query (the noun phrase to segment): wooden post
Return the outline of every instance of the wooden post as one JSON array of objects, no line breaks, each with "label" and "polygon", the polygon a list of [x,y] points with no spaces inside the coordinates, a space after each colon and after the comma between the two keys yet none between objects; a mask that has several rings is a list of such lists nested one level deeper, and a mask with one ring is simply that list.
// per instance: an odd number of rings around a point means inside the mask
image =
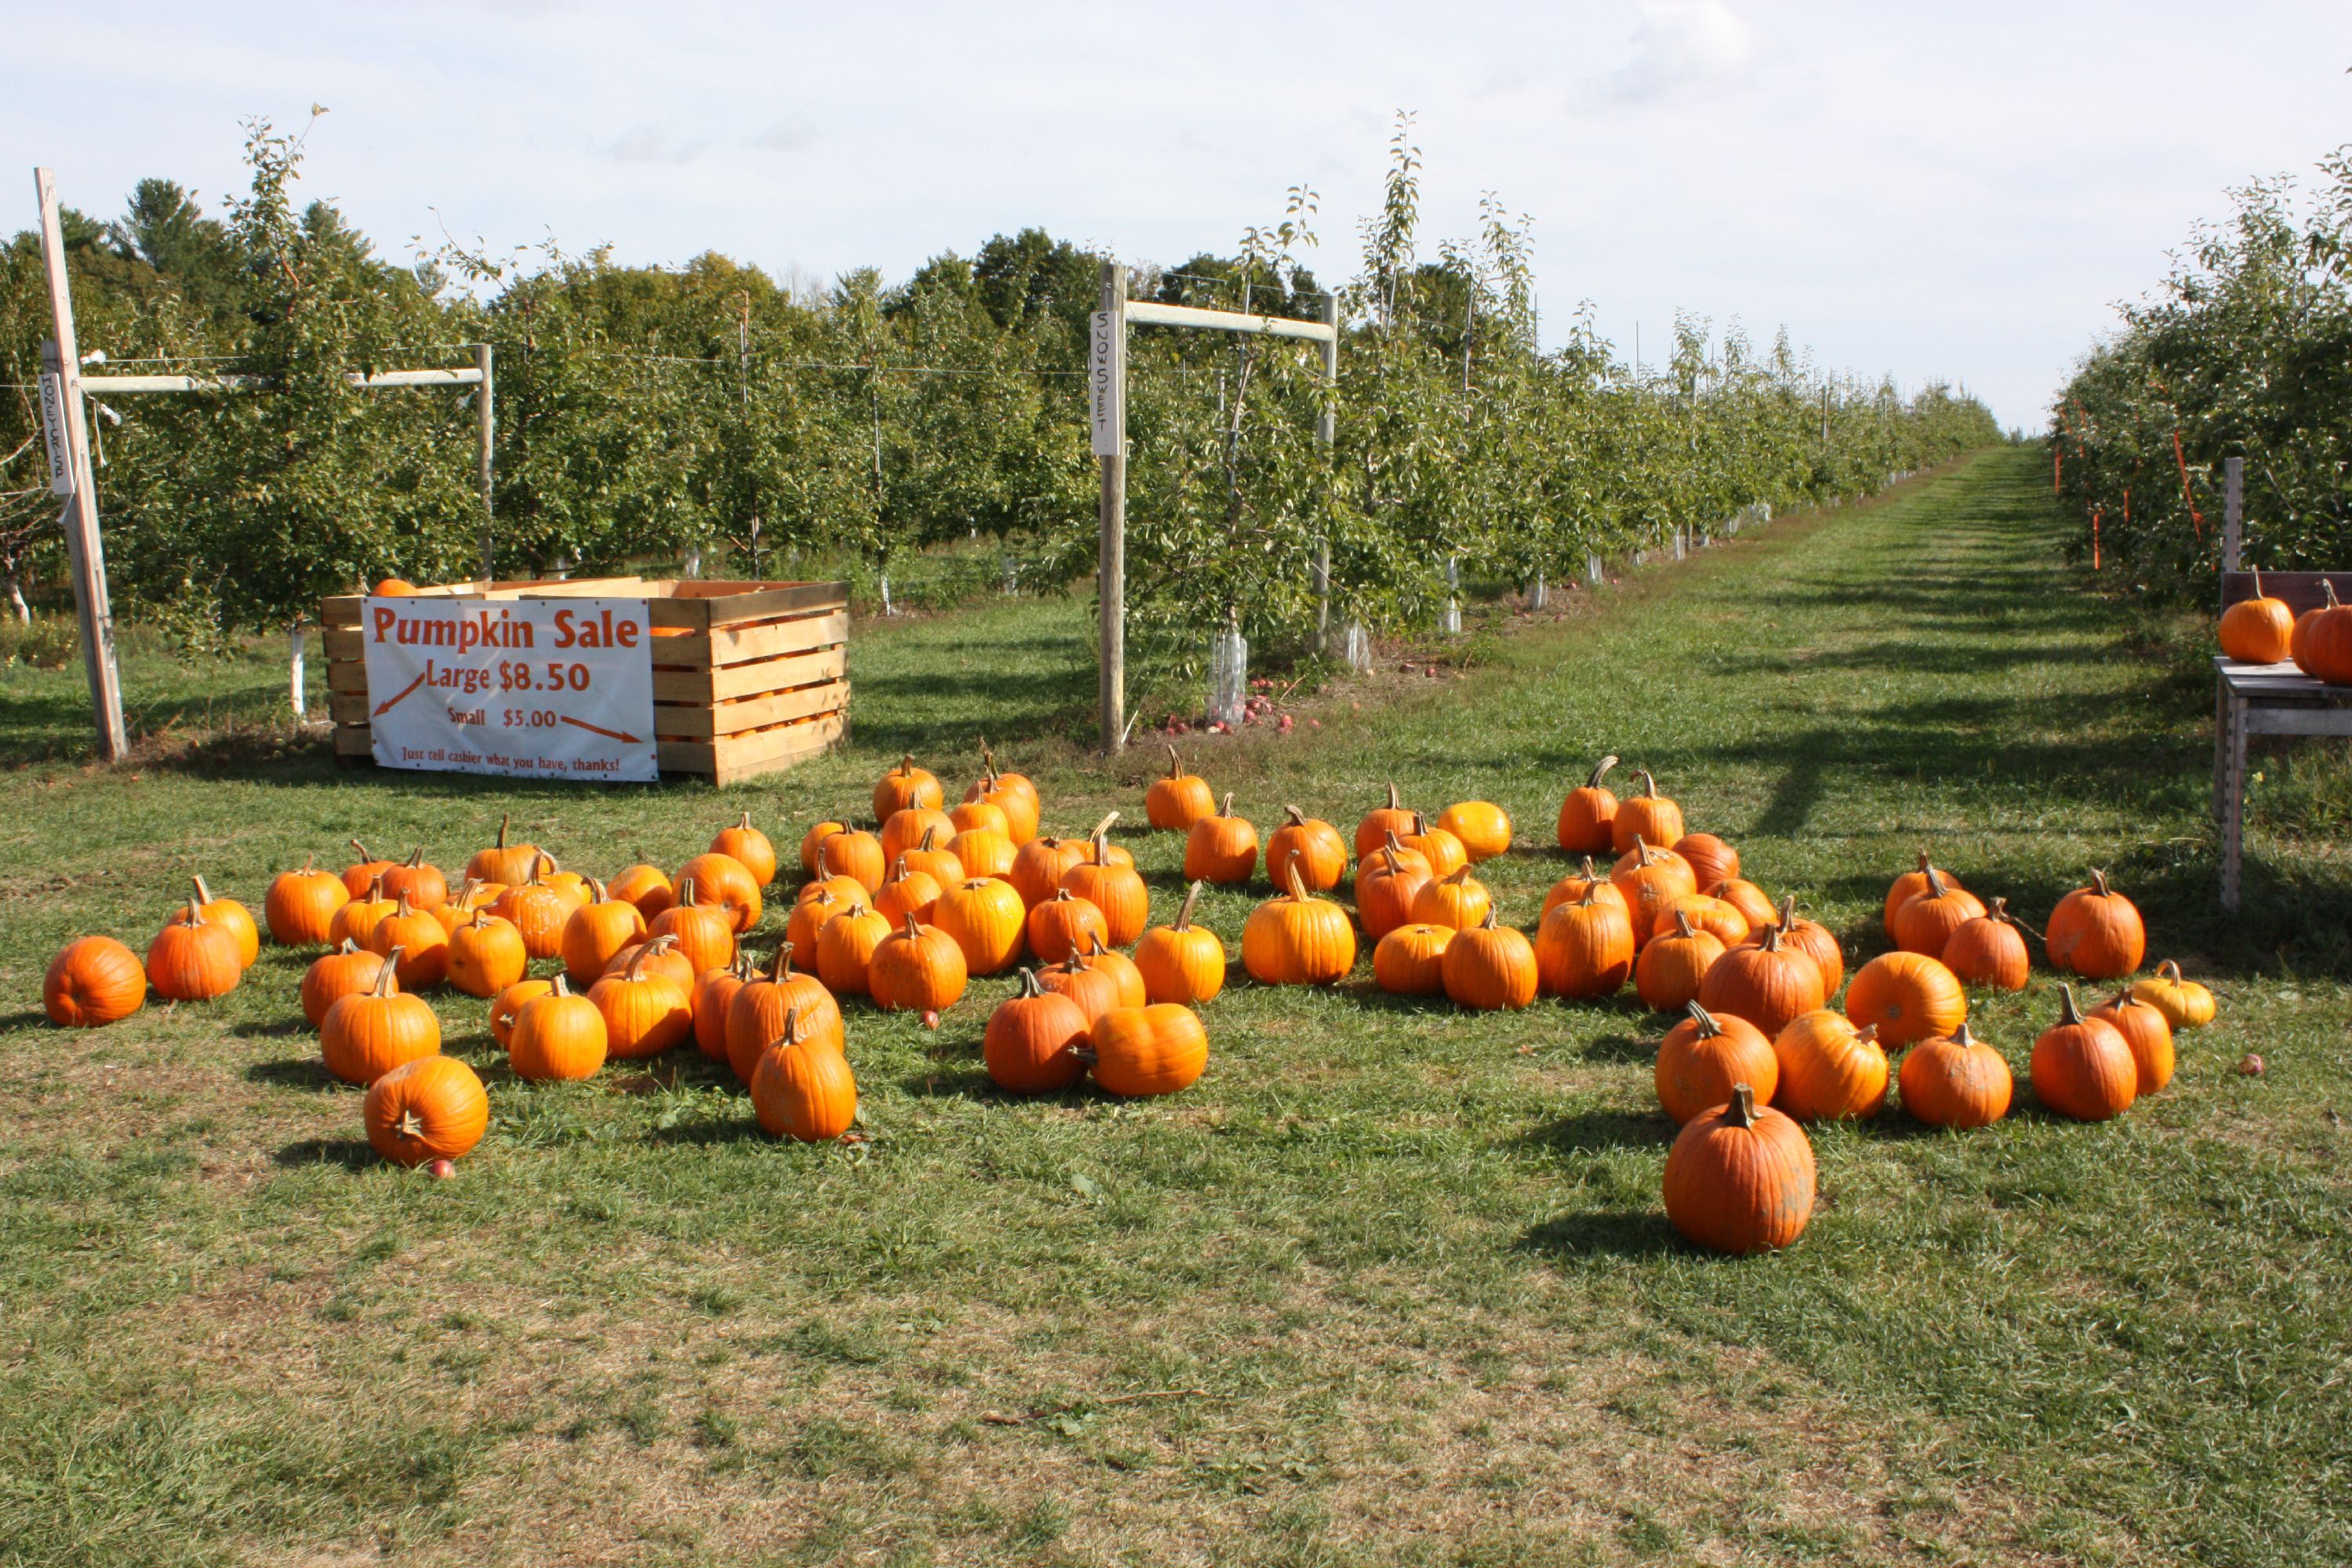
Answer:
[{"label": "wooden post", "polygon": [[486,342],[476,344],[476,361],[480,378],[476,393],[478,403],[478,481],[483,509],[481,551],[482,577],[486,587],[496,580],[494,554],[493,499],[495,422],[492,345]]},{"label": "wooden post", "polygon": [[2242,559],[2243,539],[2242,492],[2243,460],[2242,457],[2232,456],[2225,459],[2225,512],[2223,536],[2223,570],[2229,572],[2242,571]]},{"label": "wooden post", "polygon": [[1127,268],[1118,262],[1104,262],[1101,273],[1101,305],[1093,319],[1089,384],[1094,450],[1100,462],[1098,567],[1099,663],[1098,705],[1101,743],[1107,754],[1119,752],[1126,739],[1124,691],[1124,522],[1126,456],[1124,430]]},{"label": "wooden post", "polygon": [[[1318,438],[1327,448],[1336,445],[1336,393],[1339,366],[1339,301],[1336,294],[1327,296],[1323,320],[1332,334],[1321,346],[1327,393],[1328,401],[1318,421]],[[1314,586],[1317,601],[1315,646],[1318,655],[1328,654],[1330,547],[1328,534],[1318,541],[1314,566]]]},{"label": "wooden post", "polygon": [[44,416],[55,419],[50,450],[62,456],[67,470],[52,479],[71,486],[63,520],[88,682],[91,695],[100,757],[110,763],[120,760],[128,750],[114,639],[79,373],[79,363],[53,170],[36,168],[43,258],[55,339],[45,345],[45,380],[55,384],[57,407],[52,411],[44,398]]}]

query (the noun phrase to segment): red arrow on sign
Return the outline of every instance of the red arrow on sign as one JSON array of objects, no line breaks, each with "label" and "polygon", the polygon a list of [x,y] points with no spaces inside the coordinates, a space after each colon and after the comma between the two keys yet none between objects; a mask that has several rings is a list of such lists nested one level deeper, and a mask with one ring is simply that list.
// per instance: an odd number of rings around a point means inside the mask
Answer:
[{"label": "red arrow on sign", "polygon": [[629,744],[641,743],[640,738],[624,731],[608,729],[566,715],[559,715],[562,722]]},{"label": "red arrow on sign", "polygon": [[399,692],[374,708],[373,716],[380,716],[411,694],[424,683],[425,676],[422,674]]}]

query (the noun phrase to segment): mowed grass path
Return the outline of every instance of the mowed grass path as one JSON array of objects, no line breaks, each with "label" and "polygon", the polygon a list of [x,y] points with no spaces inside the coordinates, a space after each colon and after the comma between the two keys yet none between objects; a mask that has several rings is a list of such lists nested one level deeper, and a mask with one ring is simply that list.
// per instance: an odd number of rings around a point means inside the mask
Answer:
[{"label": "mowed grass path", "polygon": [[[1013,603],[860,633],[857,747],[764,788],[517,792],[478,782],[333,773],[313,756],[102,776],[51,766],[6,775],[0,893],[0,1561],[55,1563],[299,1562],[1160,1563],[1783,1562],[2336,1563],[2352,1558],[2346,1079],[2342,862],[2274,845],[2303,881],[2229,926],[2212,915],[2205,689],[2138,651],[2149,630],[2058,566],[2031,454],[1992,453],[1872,506],[1790,521],[1491,638],[1467,675],[1381,679],[1317,701],[1321,729],[1193,748],[1264,831],[1288,801],[1351,828],[1389,777],[1417,805],[1494,797],[1520,823],[1518,848],[1483,871],[1522,924],[1563,864],[1549,847],[1558,796],[1602,751],[1619,752],[1868,956],[1885,883],[1923,847],[2039,923],[2059,892],[2101,864],[2147,910],[2154,948],[2215,979],[2223,1022],[2184,1038],[2178,1080],[2113,1124],[2077,1127],[2021,1107],[1993,1130],[1946,1136],[1902,1116],[1818,1131],[1822,1207],[1790,1252],[1734,1263],[1681,1247],[1656,1201],[1669,1127],[1649,1087],[1657,1021],[1629,1001],[1476,1017],[1348,985],[1310,994],[1236,983],[1208,1008],[1212,1067],[1193,1089],[1161,1102],[1003,1099],[977,1068],[979,1030],[1006,982],[981,983],[938,1032],[855,1010],[849,1025],[867,1142],[793,1148],[759,1136],[743,1097],[698,1057],[544,1090],[513,1082],[470,999],[439,1000],[446,1044],[489,1080],[495,1129],[447,1184],[382,1167],[359,1140],[358,1093],[328,1082],[292,997],[302,959],[270,952],[231,998],[68,1036],[34,1011],[41,965],[68,932],[106,929],[142,942],[193,869],[257,903],[268,872],[352,836],[455,867],[510,806],[530,836],[590,869],[683,858],[743,805],[787,847],[816,814],[863,808],[874,774],[903,746],[960,779],[976,731],[1039,780],[1060,830],[1139,803],[1148,756],[1107,773],[1073,747],[1090,689],[1083,605]],[[2020,1070],[2057,994],[2041,973],[2022,998],[1979,999],[1975,1022]],[[1134,835],[1162,920],[1181,895],[1174,840]],[[1207,901],[1230,949],[1262,887]]]}]

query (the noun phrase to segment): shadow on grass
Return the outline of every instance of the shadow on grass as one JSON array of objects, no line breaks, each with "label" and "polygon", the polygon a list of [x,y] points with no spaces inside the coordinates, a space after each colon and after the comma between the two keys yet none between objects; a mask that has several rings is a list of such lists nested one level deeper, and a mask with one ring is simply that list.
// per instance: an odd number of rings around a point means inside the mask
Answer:
[{"label": "shadow on grass", "polygon": [[228,1031],[233,1037],[249,1039],[284,1038],[305,1035],[312,1032],[306,1019],[297,1018],[268,1023],[248,1022],[235,1025]]},{"label": "shadow on grass", "polygon": [[257,1063],[246,1068],[242,1076],[250,1083],[275,1087],[330,1091],[341,1085],[318,1057],[311,1056]]},{"label": "shadow on grass", "polygon": [[1522,1133],[1515,1141],[1519,1146],[1563,1156],[1597,1153],[1618,1149],[1668,1146],[1678,1131],[1662,1111],[1590,1110],[1559,1118]]},{"label": "shadow on grass", "polygon": [[1687,1249],[1663,1214],[1642,1211],[1605,1210],[1555,1217],[1530,1227],[1523,1234],[1517,1249],[1561,1261],[1598,1257],[1645,1259]]},{"label": "shadow on grass", "polygon": [[0,1016],[0,1032],[34,1028],[49,1022],[44,1010],[36,1008],[24,1010]]},{"label": "shadow on grass", "polygon": [[314,1165],[334,1164],[354,1173],[380,1164],[381,1161],[370,1144],[362,1140],[341,1138],[310,1138],[288,1144],[278,1151],[272,1159],[279,1167],[297,1168]]}]

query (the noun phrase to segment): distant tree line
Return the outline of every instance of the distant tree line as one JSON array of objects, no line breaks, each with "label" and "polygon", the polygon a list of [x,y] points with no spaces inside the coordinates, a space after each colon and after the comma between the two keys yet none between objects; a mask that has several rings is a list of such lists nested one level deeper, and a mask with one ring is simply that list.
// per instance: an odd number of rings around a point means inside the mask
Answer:
[{"label": "distant tree line", "polygon": [[[604,249],[489,255],[452,246],[391,262],[324,202],[296,202],[302,142],[257,122],[247,142],[251,186],[214,216],[170,181],[142,181],[117,222],[65,216],[80,339],[119,368],[263,377],[268,390],[117,399],[93,421],[107,545],[118,605],[202,645],[297,619],[325,595],[386,574],[444,582],[478,574],[481,532],[472,410],[457,392],[354,390],[345,372],[470,363],[471,342],[496,349],[496,569],[509,576],[701,552],[709,573],[774,574],[795,548],[854,549],[882,574],[904,552],[980,533],[1019,545],[1058,584],[1091,569],[1097,527],[1081,374],[1101,259],[1034,227],[931,260],[897,285],[865,268],[799,291],[712,252],[674,268],[622,267]],[[1477,237],[1419,253],[1417,153],[1401,123],[1381,211],[1365,223],[1360,271],[1336,289],[1344,331],[1339,385],[1326,386],[1314,344],[1138,329],[1131,342],[1129,610],[1143,642],[1179,651],[1230,622],[1261,643],[1295,643],[1313,624],[1315,557],[1328,550],[1332,616],[1386,630],[1425,621],[1443,600],[1448,560],[1471,577],[1517,583],[1579,577],[1588,561],[1712,532],[1742,510],[1843,498],[1998,437],[1986,409],[1935,383],[1905,398],[1891,383],[1823,374],[1780,337],[1768,349],[1684,317],[1664,363],[1629,366],[1580,313],[1557,351],[1539,347],[1528,225],[1490,202]],[[37,236],[18,235],[1,258],[0,558],[11,582],[57,583],[62,563],[39,446],[35,385],[47,320]],[[1236,251],[1135,270],[1137,291],[1161,300],[1320,320],[1330,298],[1309,267],[1315,197],[1296,189],[1279,223],[1245,232]]]}]

